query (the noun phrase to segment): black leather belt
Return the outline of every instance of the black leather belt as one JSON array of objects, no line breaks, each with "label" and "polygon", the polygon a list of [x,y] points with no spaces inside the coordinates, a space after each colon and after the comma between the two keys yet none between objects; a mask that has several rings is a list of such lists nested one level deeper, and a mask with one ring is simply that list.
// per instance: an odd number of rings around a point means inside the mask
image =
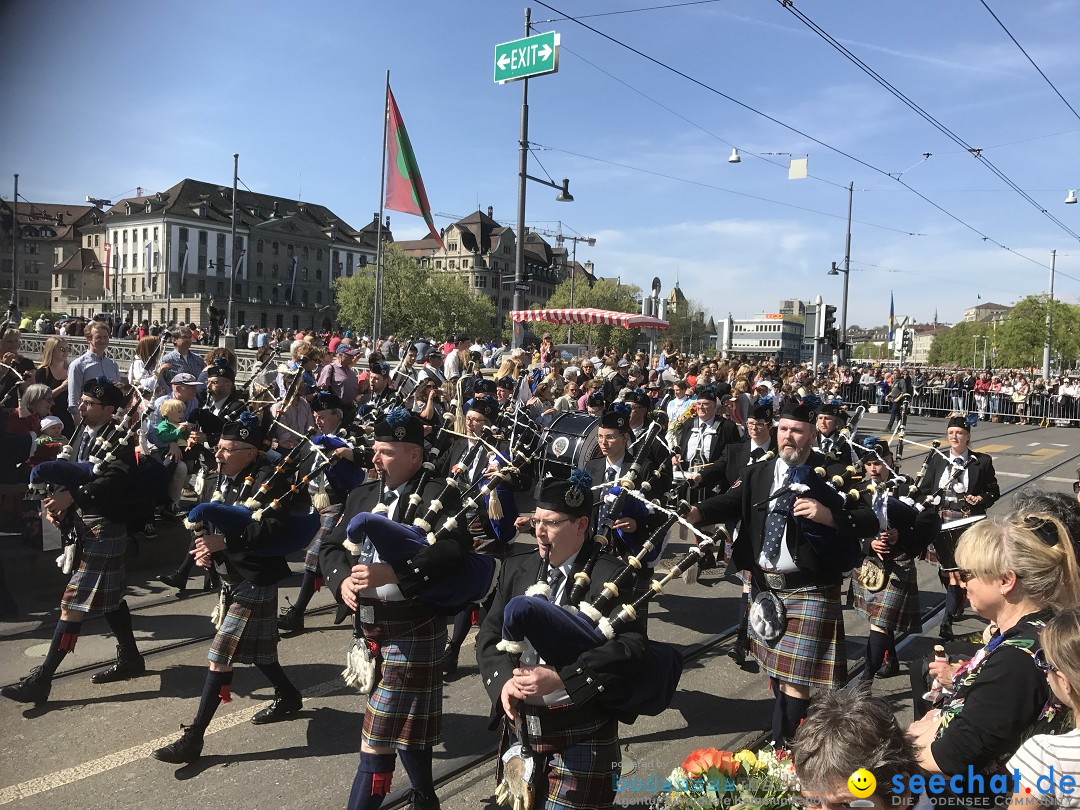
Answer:
[{"label": "black leather belt", "polygon": [[428,620],[439,614],[437,609],[426,603],[414,600],[396,601],[387,601],[364,599],[359,599],[357,605],[357,617],[361,624],[373,625],[389,622],[420,622]]},{"label": "black leather belt", "polygon": [[783,573],[773,571],[761,570],[761,574],[770,590],[791,590],[812,586],[825,587],[830,585],[839,584],[839,579],[833,579],[816,573],[801,571]]}]

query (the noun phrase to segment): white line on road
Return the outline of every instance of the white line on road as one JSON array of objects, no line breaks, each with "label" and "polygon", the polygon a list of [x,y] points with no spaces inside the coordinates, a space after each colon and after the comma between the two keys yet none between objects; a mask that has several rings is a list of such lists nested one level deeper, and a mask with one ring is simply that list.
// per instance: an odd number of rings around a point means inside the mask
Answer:
[{"label": "white line on road", "polygon": [[1046,476],[1041,480],[1047,481],[1063,483],[1074,483],[1076,479],[1063,477]]},{"label": "white line on road", "polygon": [[1022,473],[1008,472],[1000,470],[996,470],[996,474],[999,476],[1011,477],[1016,478],[1028,478],[1032,476],[1030,474]]},{"label": "white line on road", "polygon": [[[94,760],[4,788],[0,790],[0,805],[28,798],[114,769],[148,757],[153,751],[174,741],[178,735],[174,733]],[[236,711],[214,720],[207,729],[207,735],[227,730],[250,720],[254,713],[270,706],[272,702],[266,701],[251,709]],[[319,697],[346,687],[339,677],[303,690],[304,697],[311,698]]]},{"label": "white line on road", "polygon": [[1032,447],[1040,446],[1042,442],[1032,442],[1027,445],[1027,446]]}]

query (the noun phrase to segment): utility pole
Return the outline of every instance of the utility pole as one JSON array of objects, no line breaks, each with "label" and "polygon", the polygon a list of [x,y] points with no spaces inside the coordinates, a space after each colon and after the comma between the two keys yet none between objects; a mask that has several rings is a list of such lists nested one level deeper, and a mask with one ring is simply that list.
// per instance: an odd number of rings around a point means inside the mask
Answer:
[{"label": "utility pole", "polygon": [[[518,196],[514,275],[515,283],[513,302],[513,310],[523,310],[525,301],[524,292],[522,286],[524,282],[526,189],[528,162],[528,93],[529,79],[525,77],[522,81],[522,97],[519,148]],[[520,347],[524,333],[524,326],[518,327],[515,323],[512,327],[512,346],[516,348]],[[527,7],[525,11],[525,38],[531,35],[531,9]]]},{"label": "utility pole", "polygon": [[12,286],[8,312],[8,319],[17,329],[20,318],[17,287],[17,263],[18,219],[17,215],[18,199],[18,182],[19,176],[16,172],[14,176],[14,192],[12,200],[12,244],[11,249],[12,271],[11,284]]},{"label": "utility pole", "polygon": [[850,271],[851,230],[853,199],[853,180],[849,185],[849,199],[845,245],[844,268],[844,277],[842,299],[841,326],[841,340],[840,359],[845,361],[847,350],[847,335],[846,331],[848,304],[848,291]]},{"label": "utility pole", "polygon": [[236,249],[237,211],[238,161],[239,153],[234,153],[234,172],[232,192],[232,203],[230,241],[231,253],[229,291],[227,314],[227,329],[224,336],[223,345],[231,350],[236,349],[235,340],[236,333],[234,326],[234,294],[237,257]]},{"label": "utility pole", "polygon": [[1043,380],[1048,382],[1050,374],[1051,346],[1052,316],[1052,308],[1054,301],[1054,288],[1056,257],[1056,250],[1052,250],[1049,279],[1049,296],[1047,304],[1047,312],[1045,322],[1045,327],[1046,331],[1044,344],[1043,357]]},{"label": "utility pole", "polygon": [[813,339],[813,367],[815,375],[818,367],[820,344],[824,336],[823,331],[824,326],[823,299],[819,293],[815,300],[815,319]]}]

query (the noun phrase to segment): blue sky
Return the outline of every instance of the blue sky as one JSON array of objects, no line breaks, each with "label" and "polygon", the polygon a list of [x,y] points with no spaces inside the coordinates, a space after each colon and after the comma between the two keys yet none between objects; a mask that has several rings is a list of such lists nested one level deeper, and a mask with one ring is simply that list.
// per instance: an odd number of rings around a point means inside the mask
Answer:
[{"label": "blue sky", "polygon": [[[1066,301],[1080,298],[1080,243],[1007,187],[988,168],[897,101],[775,0],[727,0],[631,13],[610,13],[666,4],[657,0],[554,0],[559,13],[532,3],[536,31],[557,30],[562,40],[560,71],[530,82],[531,174],[569,177],[576,203],[556,203],[554,191],[529,183],[527,223],[597,238],[596,247],[578,246],[578,260],[593,259],[598,274],[645,286],[658,275],[667,291],[675,283],[717,317],[775,311],[780,297],[840,299],[842,279],[825,275],[831,262],[843,260],[848,182],[855,183],[848,324],[882,324],[893,290],[898,315],[955,322],[978,298],[1007,304],[1047,288],[1050,250],[1058,250],[1056,293]],[[491,204],[498,220],[514,222],[521,85],[492,83],[493,45],[523,35],[524,5],[493,0],[422,2],[80,2],[60,0],[54,3],[8,2],[0,10],[7,46],[0,50],[0,195],[10,199],[11,173],[20,173],[20,194],[45,203],[163,190],[185,177],[229,184],[233,152],[240,152],[240,178],[253,190],[321,202],[358,227],[377,210],[384,73],[388,70],[435,212],[461,216]],[[1068,188],[1080,188],[1080,120],[1052,91],[979,0],[882,2],[802,0],[797,8],[985,157],[1074,232],[1080,232],[1080,206],[1062,205]],[[1075,109],[1080,110],[1080,6],[1072,1],[986,2]],[[751,112],[564,17],[564,13],[879,170],[865,166]],[[418,217],[390,213],[396,238],[417,238],[427,230]],[[887,175],[896,174],[943,209],[1015,253],[996,246],[902,187]],[[810,180],[787,180],[788,155],[809,158]],[[734,144],[744,155],[740,165],[727,162]]]}]

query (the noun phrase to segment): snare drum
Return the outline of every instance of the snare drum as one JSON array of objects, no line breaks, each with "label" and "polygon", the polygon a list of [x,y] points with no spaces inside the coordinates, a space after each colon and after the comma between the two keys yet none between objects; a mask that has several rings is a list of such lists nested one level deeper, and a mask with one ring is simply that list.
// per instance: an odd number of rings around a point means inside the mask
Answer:
[{"label": "snare drum", "polygon": [[933,545],[936,552],[937,561],[943,571],[954,571],[958,569],[955,557],[955,553],[960,537],[969,526],[983,520],[987,517],[985,514],[953,517],[956,513],[951,510],[942,510],[941,516],[944,520],[941,530],[935,539]]},{"label": "snare drum", "polygon": [[601,418],[585,413],[568,412],[557,416],[543,434],[543,445],[540,461],[540,480],[550,475],[566,479],[573,468],[584,468],[589,461],[601,456],[597,438]]}]

